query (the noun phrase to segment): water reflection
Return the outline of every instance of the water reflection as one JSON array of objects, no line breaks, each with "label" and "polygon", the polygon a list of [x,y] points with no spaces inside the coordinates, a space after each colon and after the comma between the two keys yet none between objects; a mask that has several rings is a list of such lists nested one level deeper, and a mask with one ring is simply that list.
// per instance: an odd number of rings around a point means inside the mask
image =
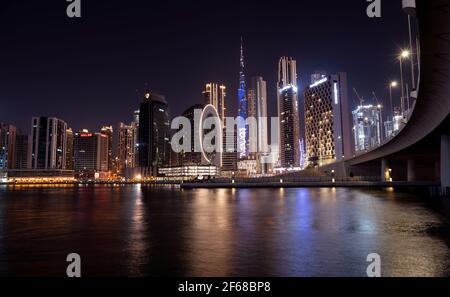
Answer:
[{"label": "water reflection", "polygon": [[164,187],[144,185],[108,186],[0,188],[0,275],[63,275],[65,271],[65,256],[72,251],[82,255],[84,275],[132,275],[227,276],[365,276],[367,254],[376,252],[381,255],[384,276],[449,276],[448,221],[428,207],[423,201],[411,195],[398,193],[389,189],[384,191],[335,188],[311,189],[212,189],[182,190],[174,186]]}]

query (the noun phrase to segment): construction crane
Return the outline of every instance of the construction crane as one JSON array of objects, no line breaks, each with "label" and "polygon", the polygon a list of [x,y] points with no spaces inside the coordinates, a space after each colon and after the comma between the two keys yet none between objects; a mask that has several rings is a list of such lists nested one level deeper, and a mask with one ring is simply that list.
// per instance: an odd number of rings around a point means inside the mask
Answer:
[{"label": "construction crane", "polygon": [[363,97],[360,96],[356,89],[357,88],[353,88],[354,91],[356,95],[360,102],[360,106],[362,106],[364,102],[364,101]]},{"label": "construction crane", "polygon": [[384,131],[383,130],[383,116],[382,112],[383,104],[379,101],[377,96],[376,95],[374,90],[372,93],[374,98],[377,103],[377,107],[379,111],[380,119],[379,118],[380,123],[379,127],[380,131],[379,130],[380,135],[378,140],[380,144],[381,143],[382,137]]},{"label": "construction crane", "polygon": [[377,97],[375,91],[372,92],[373,96],[373,97],[377,103],[377,107],[380,108],[382,107],[382,103],[381,105],[380,101]]}]

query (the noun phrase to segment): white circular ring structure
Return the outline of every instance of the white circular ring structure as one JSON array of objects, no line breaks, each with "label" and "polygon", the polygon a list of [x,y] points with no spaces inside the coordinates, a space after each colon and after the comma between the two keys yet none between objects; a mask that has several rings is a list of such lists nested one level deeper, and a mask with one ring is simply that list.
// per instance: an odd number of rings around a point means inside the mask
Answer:
[{"label": "white circular ring structure", "polygon": [[[204,108],[201,114],[200,119],[199,131],[198,132],[200,144],[202,155],[205,161],[216,166],[221,167],[222,163],[221,153],[222,149],[221,150],[222,140],[222,129],[221,120],[218,113],[217,109],[213,105],[209,104],[204,107]],[[215,125],[218,132],[218,141],[216,138],[216,146],[219,145],[219,151],[214,153],[209,153],[205,151],[204,146],[203,140],[205,135],[203,126],[205,121],[211,117],[215,118]]]}]

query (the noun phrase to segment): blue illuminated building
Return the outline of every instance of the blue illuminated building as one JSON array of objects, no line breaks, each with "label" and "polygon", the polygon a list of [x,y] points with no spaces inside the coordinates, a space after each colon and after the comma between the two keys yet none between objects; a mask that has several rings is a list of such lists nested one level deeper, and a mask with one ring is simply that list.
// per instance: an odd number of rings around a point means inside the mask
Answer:
[{"label": "blue illuminated building", "polygon": [[245,158],[248,154],[248,127],[245,122],[248,116],[248,104],[246,96],[246,89],[244,67],[244,63],[243,46],[242,37],[241,39],[240,65],[240,82],[238,92],[238,115],[241,119],[238,122],[238,149],[240,153],[239,158]]}]

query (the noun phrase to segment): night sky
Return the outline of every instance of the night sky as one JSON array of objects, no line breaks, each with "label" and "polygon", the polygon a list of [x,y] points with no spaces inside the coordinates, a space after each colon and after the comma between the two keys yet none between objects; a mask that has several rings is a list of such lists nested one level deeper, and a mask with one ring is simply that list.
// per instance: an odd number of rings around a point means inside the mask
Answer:
[{"label": "night sky", "polygon": [[202,89],[209,80],[227,85],[227,115],[235,116],[239,73],[239,58],[240,36],[244,38],[247,77],[261,75],[267,80],[271,116],[276,114],[276,97],[277,65],[280,55],[293,56],[296,60],[301,89],[310,82],[310,74],[316,70],[325,70],[329,73],[344,71],[348,73],[350,100],[356,104],[357,100],[351,88],[356,87],[365,98],[370,99],[373,90],[388,101],[387,82],[399,76],[398,63],[395,56],[407,43],[407,16],[401,11],[401,0],[382,0],[382,19],[369,19],[366,14],[367,0],[324,1],[260,1],[142,1],[82,0],[82,18],[69,19],[66,15],[67,2],[63,0],[2,1],[0,8],[0,121],[11,123],[29,132],[31,116],[44,115],[62,117],[75,131],[83,127],[97,132],[102,125],[132,121],[132,111],[136,109],[146,88],[166,96],[173,118],[193,104],[202,102]]}]

